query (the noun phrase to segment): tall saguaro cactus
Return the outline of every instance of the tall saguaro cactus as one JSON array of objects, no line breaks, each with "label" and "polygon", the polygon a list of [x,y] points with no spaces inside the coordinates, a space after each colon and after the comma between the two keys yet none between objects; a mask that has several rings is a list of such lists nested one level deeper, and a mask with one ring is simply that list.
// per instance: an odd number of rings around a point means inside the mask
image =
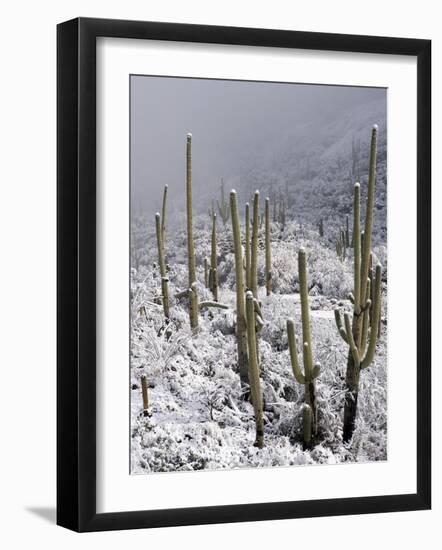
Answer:
[{"label": "tall saguaro cactus", "polygon": [[162,223],[161,227],[162,231],[162,234],[163,244],[165,241],[166,217],[167,209],[167,199],[168,185],[166,184],[164,188],[163,195],[162,207],[161,218]]},{"label": "tall saguaro cactus", "polygon": [[259,368],[258,364],[256,334],[255,300],[251,291],[247,291],[246,296],[247,341],[249,353],[248,358],[249,374],[252,402],[255,414],[256,432],[256,437],[255,446],[262,448],[264,444],[263,404],[262,394],[260,384]]},{"label": "tall saguaro cactus", "polygon": [[381,281],[382,269],[380,263],[376,267],[374,286],[370,280],[371,246],[375,192],[377,140],[377,126],[373,126],[371,141],[368,185],[364,232],[361,239],[360,216],[360,186],[357,182],[354,187],[353,226],[354,270],[354,287],[351,299],[353,303],[353,315],[351,321],[348,313],[344,314],[344,327],[339,309],[335,309],[335,318],[338,330],[344,340],[349,346],[349,350],[347,362],[343,436],[344,441],[349,441],[352,437],[355,426],[359,388],[360,372],[369,366],[373,360],[379,333],[379,326],[381,303]]},{"label": "tall saguaro cactus", "polygon": [[[188,263],[188,283],[190,298],[192,298],[192,286],[196,281],[195,251],[194,247],[193,230],[192,192],[192,133],[187,133],[186,154],[186,199],[187,221],[187,241]],[[198,309],[195,305],[196,301],[193,299],[189,299],[189,310],[190,324],[192,329],[198,329]]]},{"label": "tall saguaro cactus", "polygon": [[218,279],[217,256],[217,243],[216,220],[217,216],[215,212],[213,212],[212,217],[212,224],[211,247],[211,258],[209,276],[209,286],[215,301],[218,301]]},{"label": "tall saguaro cactus", "polygon": [[259,200],[259,191],[257,190],[254,195],[253,208],[253,221],[252,230],[251,253],[250,278],[250,285],[249,287],[252,292],[255,299],[258,299],[257,267],[258,261],[258,247],[259,227],[260,223]]},{"label": "tall saguaro cactus", "polygon": [[157,243],[159,263],[161,282],[162,296],[162,301],[165,318],[169,318],[169,308],[168,275],[166,269],[164,254],[164,250],[163,233],[160,213],[156,213],[155,219],[156,221],[156,229]]},{"label": "tall saguaro cactus", "polygon": [[236,296],[237,318],[236,330],[238,358],[238,364],[241,381],[244,385],[248,383],[248,366],[246,326],[244,273],[242,251],[241,235],[239,218],[238,214],[237,197],[236,191],[232,190],[230,194],[230,209],[232,224],[233,239],[235,259],[236,287]]},{"label": "tall saguaro cactus", "polygon": [[294,323],[291,319],[287,321],[287,328],[290,356],[293,373],[297,382],[305,385],[305,405],[303,413],[303,430],[304,446],[307,447],[311,444],[312,435],[316,434],[317,428],[317,415],[315,379],[320,375],[320,363],[313,364],[313,357],[311,339],[310,314],[308,294],[308,289],[306,259],[305,251],[301,248],[298,253],[298,266],[301,302],[302,334],[302,346],[304,369],[304,374],[302,374],[299,364],[294,329]]},{"label": "tall saguaro cactus", "polygon": [[251,289],[251,252],[250,229],[250,206],[248,201],[245,206],[245,269],[246,275],[245,284],[247,289]]},{"label": "tall saguaro cactus", "polygon": [[267,197],[265,201],[265,272],[266,294],[268,296],[271,294],[272,290],[271,260],[271,252],[270,229],[270,199]]}]

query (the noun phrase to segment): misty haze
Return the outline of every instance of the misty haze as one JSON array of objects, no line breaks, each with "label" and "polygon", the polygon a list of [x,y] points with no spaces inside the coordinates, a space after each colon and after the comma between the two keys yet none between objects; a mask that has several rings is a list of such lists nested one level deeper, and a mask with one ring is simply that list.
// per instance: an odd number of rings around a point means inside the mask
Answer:
[{"label": "misty haze", "polygon": [[373,88],[143,76],[130,77],[131,288],[131,472],[136,473],[377,461],[387,459],[387,89]]}]

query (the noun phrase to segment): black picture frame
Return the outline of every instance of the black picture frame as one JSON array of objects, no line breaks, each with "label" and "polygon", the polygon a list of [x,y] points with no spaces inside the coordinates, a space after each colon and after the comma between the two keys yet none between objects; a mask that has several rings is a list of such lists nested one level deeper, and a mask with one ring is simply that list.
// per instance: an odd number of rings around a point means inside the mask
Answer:
[{"label": "black picture frame", "polygon": [[[58,187],[57,210],[57,327],[57,524],[78,532],[280,519],[419,510],[429,509],[431,505],[431,117],[431,41],[417,39],[329,34],[322,33],[133,21],[79,18],[57,25],[57,58],[57,175]],[[106,37],[305,49],[414,56],[417,60],[417,355],[417,450],[416,493],[367,497],[217,506],[108,513],[96,512],[96,194],[96,37]]]}]

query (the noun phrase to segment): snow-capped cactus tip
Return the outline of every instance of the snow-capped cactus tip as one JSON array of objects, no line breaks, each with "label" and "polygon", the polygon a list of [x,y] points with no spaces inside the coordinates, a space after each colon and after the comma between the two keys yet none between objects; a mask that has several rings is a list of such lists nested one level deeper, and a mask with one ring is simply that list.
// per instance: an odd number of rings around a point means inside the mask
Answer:
[{"label": "snow-capped cactus tip", "polygon": [[376,131],[378,131],[378,125],[376,124],[373,125],[373,130]]},{"label": "snow-capped cactus tip", "polygon": [[158,211],[155,215],[156,218],[160,218],[160,214]]},{"label": "snow-capped cactus tip", "polygon": [[355,188],[359,188],[360,187],[360,183],[358,182],[357,181],[354,185]]},{"label": "snow-capped cactus tip", "polygon": [[305,254],[305,248],[301,246],[299,249],[299,253],[301,254]]},{"label": "snow-capped cactus tip", "polygon": [[191,139],[192,137],[192,133],[187,133],[187,139]]},{"label": "snow-capped cactus tip", "polygon": [[231,196],[236,195],[236,190],[234,189],[233,188],[230,192],[230,194]]}]

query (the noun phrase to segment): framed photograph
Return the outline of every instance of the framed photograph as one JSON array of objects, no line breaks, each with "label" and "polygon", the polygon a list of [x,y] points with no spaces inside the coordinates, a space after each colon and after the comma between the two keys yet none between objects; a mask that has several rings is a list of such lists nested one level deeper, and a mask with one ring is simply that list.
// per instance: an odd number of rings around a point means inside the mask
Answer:
[{"label": "framed photograph", "polygon": [[431,503],[431,293],[430,275],[431,253],[431,44],[429,40],[81,18],[58,25],[58,422],[57,523],[77,532],[430,509]]}]

